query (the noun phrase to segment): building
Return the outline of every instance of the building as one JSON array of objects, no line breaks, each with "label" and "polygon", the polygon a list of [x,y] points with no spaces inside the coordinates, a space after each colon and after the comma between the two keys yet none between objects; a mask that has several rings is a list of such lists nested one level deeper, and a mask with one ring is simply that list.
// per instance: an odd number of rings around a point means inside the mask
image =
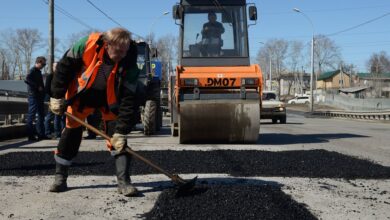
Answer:
[{"label": "building", "polygon": [[366,86],[372,88],[367,92],[366,97],[375,97],[390,98],[390,73],[381,73],[377,74],[373,73],[357,73],[357,78],[356,76],[355,84],[358,86]]},{"label": "building", "polygon": [[316,83],[317,87],[316,86],[317,89],[328,90],[347,88],[351,87],[351,80],[350,74],[339,70],[334,70],[336,71],[330,71],[322,73],[317,79]]}]

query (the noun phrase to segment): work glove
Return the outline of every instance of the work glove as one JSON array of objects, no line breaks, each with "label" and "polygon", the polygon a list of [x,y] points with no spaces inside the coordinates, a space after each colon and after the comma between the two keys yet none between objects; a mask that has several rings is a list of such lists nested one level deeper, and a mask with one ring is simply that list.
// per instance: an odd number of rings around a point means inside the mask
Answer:
[{"label": "work glove", "polygon": [[114,133],[114,134],[110,140],[111,144],[118,153],[122,152],[127,146],[127,139],[126,135],[117,133]]},{"label": "work glove", "polygon": [[58,99],[54,98],[51,97],[50,100],[49,107],[52,112],[57,115],[62,115],[64,113],[65,109],[65,99],[63,98]]}]

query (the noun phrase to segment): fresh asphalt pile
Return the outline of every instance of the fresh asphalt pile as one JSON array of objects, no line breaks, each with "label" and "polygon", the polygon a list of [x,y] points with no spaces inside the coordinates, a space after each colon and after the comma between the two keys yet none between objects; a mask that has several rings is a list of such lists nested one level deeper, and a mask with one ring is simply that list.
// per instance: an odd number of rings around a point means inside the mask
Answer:
[{"label": "fresh asphalt pile", "polygon": [[[138,153],[150,159],[163,168],[172,173],[187,174],[200,174],[225,173],[235,177],[236,181],[231,181],[232,178],[222,179],[217,185],[208,179],[200,179],[194,190],[186,194],[178,195],[176,190],[162,185],[157,188],[163,190],[151,211],[142,216],[147,219],[316,219],[306,208],[304,204],[299,204],[281,190],[280,186],[270,183],[259,181],[255,184],[244,181],[239,181],[241,177],[257,176],[270,177],[294,177],[327,178],[362,179],[390,179],[390,167],[382,166],[369,161],[325,150],[304,150],[276,152],[244,150],[189,151],[179,151],[163,150],[161,151],[139,151]],[[52,152],[12,152],[0,156],[0,176],[31,176],[54,175],[54,160]],[[110,176],[114,175],[114,160],[105,150],[95,152],[79,152],[70,171],[70,175],[91,175]],[[157,172],[143,163],[134,159],[132,163],[132,175],[156,174]]]},{"label": "fresh asphalt pile", "polygon": [[183,195],[178,195],[174,189],[164,190],[160,195],[154,207],[150,212],[145,214],[145,219],[197,219],[243,219],[247,220],[252,219],[295,219],[299,220],[312,219],[317,219],[303,205],[296,202],[289,196],[285,194],[277,186],[261,185],[257,186],[253,185],[215,185],[211,186],[199,185],[193,191]]}]

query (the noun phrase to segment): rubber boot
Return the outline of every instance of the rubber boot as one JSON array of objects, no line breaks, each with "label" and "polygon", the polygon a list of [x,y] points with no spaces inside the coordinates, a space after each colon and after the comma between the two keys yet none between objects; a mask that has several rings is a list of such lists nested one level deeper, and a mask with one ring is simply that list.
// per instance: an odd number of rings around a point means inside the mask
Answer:
[{"label": "rubber boot", "polygon": [[51,192],[63,192],[67,190],[68,189],[67,184],[68,170],[69,166],[67,166],[56,163],[55,179],[49,190]]},{"label": "rubber boot", "polygon": [[130,167],[129,168],[130,162],[130,158],[131,157],[126,154],[122,154],[115,156],[116,172],[118,184],[118,193],[122,194],[127,197],[134,196],[138,194],[138,190],[131,184],[129,171]]}]

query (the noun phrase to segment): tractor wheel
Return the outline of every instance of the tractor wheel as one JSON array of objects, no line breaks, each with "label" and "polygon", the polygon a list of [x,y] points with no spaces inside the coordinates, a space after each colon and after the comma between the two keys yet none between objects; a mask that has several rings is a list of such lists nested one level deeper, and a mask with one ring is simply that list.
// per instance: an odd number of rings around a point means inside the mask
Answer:
[{"label": "tractor wheel", "polygon": [[145,104],[144,111],[143,119],[144,133],[146,135],[150,135],[155,134],[156,130],[156,121],[157,107],[156,102],[151,100],[147,100]]}]

